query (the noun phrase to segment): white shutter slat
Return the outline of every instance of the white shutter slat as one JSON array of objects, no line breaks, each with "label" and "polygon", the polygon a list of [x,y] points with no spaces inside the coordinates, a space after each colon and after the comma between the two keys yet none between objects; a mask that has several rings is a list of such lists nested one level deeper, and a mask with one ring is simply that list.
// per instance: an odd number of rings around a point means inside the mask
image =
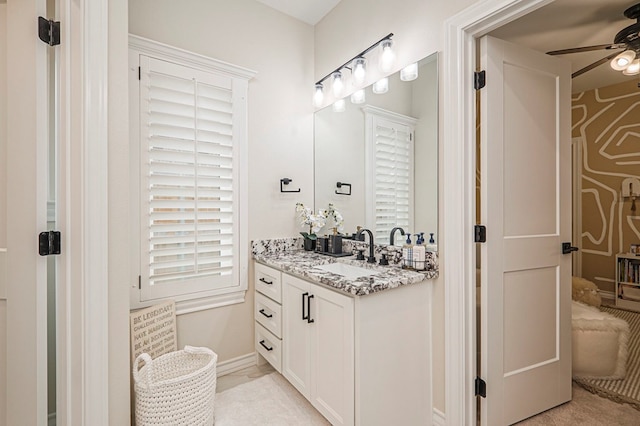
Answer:
[{"label": "white shutter slat", "polygon": [[375,172],[374,177],[375,198],[374,203],[374,217],[377,240],[385,240],[393,226],[409,227],[409,210],[411,205],[413,168],[412,149],[412,130],[406,125],[396,125],[390,121],[374,117],[373,147],[374,165]]}]

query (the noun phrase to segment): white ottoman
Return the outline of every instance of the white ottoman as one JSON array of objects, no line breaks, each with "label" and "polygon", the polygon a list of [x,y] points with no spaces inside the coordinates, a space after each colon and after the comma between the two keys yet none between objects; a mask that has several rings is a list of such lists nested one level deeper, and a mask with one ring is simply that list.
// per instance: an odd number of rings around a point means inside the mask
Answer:
[{"label": "white ottoman", "polygon": [[572,306],[572,370],[574,378],[623,379],[626,373],[626,364],[628,352],[629,327],[627,322],[593,307],[573,301]]}]

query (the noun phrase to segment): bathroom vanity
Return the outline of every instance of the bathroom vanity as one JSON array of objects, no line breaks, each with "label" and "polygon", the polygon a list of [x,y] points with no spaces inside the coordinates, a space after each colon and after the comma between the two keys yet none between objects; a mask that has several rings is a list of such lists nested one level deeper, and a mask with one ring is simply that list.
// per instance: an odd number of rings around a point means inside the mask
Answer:
[{"label": "bathroom vanity", "polygon": [[257,352],[288,380],[334,425],[431,424],[432,410],[431,367],[431,309],[432,287],[428,278],[433,278],[437,272],[418,273],[393,266],[378,266],[347,258],[337,259],[301,250],[267,251],[257,254],[254,250],[255,282],[255,342]]}]

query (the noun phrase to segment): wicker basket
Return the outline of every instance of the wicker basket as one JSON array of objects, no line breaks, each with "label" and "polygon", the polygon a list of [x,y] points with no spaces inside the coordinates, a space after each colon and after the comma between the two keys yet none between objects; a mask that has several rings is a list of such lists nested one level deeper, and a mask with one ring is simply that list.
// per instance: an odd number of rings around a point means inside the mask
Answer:
[{"label": "wicker basket", "polygon": [[[216,383],[216,370],[217,354],[207,348],[185,346],[184,350],[177,351],[162,355],[153,360],[146,352],[138,356],[134,362],[133,367],[136,425],[141,426],[214,425],[214,403]],[[144,361],[144,366],[139,368],[140,361]]]}]

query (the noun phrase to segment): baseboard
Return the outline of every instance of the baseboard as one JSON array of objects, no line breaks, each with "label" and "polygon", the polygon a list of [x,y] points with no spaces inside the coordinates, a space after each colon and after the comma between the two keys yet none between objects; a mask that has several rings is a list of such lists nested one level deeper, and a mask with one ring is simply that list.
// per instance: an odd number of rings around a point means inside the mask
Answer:
[{"label": "baseboard", "polygon": [[56,412],[52,413],[49,413],[48,416],[48,426],[56,426]]},{"label": "baseboard", "polygon": [[433,410],[433,422],[432,422],[434,426],[446,426],[446,423],[445,414],[439,410],[435,408]]},{"label": "baseboard", "polygon": [[245,355],[222,362],[217,364],[217,376],[219,377],[256,365],[256,353],[254,352]]},{"label": "baseboard", "polygon": [[598,292],[600,295],[602,299],[606,299],[608,300],[615,301],[615,293],[610,291],[598,290]]}]

